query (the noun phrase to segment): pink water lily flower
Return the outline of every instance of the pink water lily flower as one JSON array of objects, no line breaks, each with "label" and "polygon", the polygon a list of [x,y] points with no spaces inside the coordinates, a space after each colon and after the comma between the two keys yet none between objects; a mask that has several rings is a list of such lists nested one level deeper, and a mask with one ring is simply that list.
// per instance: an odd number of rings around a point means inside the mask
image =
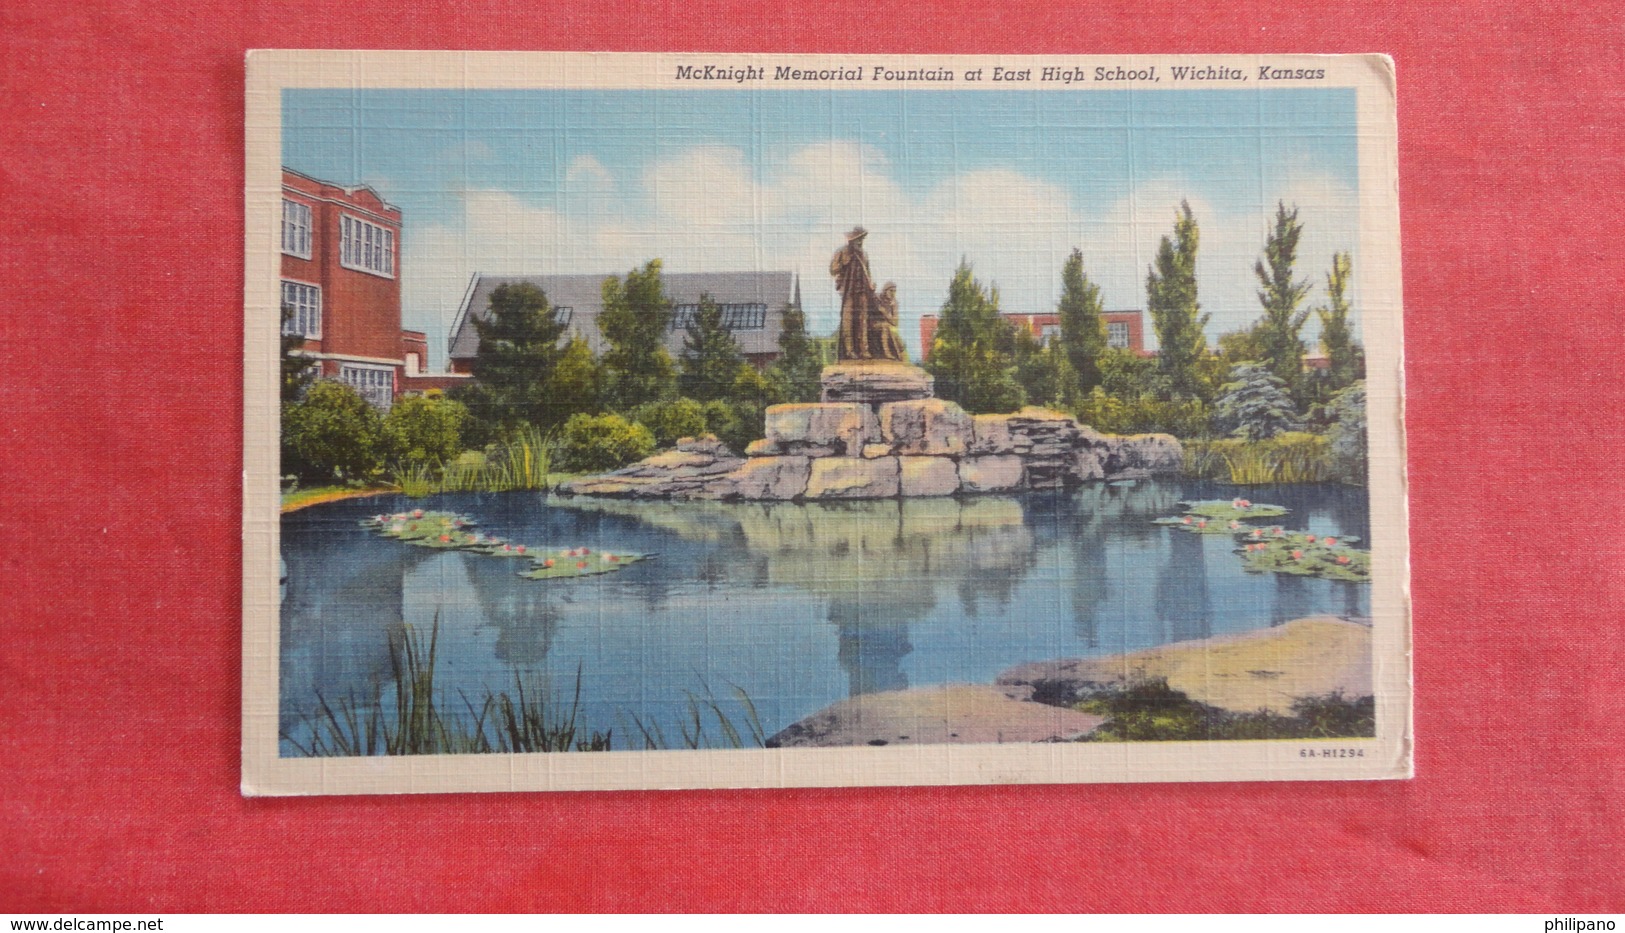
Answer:
[{"label": "pink water lily flower", "polygon": [[1193,520],[1191,516],[1186,516],[1182,518],[1183,524],[1190,525]]},{"label": "pink water lily flower", "polygon": [[[524,554],[526,549],[524,545],[519,545],[516,550],[518,554]],[[507,545],[504,545],[505,549],[507,548]]]},{"label": "pink water lily flower", "polygon": [[1323,543],[1328,547],[1332,547],[1336,545],[1336,539],[1332,537],[1327,537],[1323,539]]},{"label": "pink water lily flower", "polygon": [[1292,550],[1292,558],[1295,560],[1301,560],[1303,556],[1303,552],[1300,550]]}]

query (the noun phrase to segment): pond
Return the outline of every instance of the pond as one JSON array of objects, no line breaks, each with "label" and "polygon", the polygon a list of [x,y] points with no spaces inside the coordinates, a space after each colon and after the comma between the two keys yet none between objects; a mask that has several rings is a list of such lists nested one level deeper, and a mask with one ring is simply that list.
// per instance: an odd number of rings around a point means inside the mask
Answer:
[{"label": "pond", "polygon": [[[281,611],[280,709],[284,734],[297,739],[325,700],[364,704],[392,691],[391,639],[407,624],[424,633],[438,623],[436,684],[458,709],[492,691],[513,690],[517,674],[568,703],[579,685],[581,723],[613,732],[618,750],[645,727],[676,737],[694,699],[712,695],[731,717],[748,717],[739,694],[747,696],[768,735],[828,705],[856,694],[954,682],[986,683],[1012,664],[1051,658],[1111,655],[1176,641],[1249,631],[1311,614],[1369,615],[1366,584],[1246,571],[1228,535],[1195,535],[1151,523],[1179,512],[1179,501],[1232,497],[1236,488],[1198,481],[1144,480],[1026,496],[807,504],[674,503],[552,498],[540,493],[450,494],[423,499],[375,498],[323,504],[282,516],[282,548],[287,573]],[[378,513],[415,508],[455,511],[476,520],[481,531],[535,546],[652,553],[656,557],[607,575],[570,580],[527,580],[516,575],[523,562],[412,546],[373,534],[358,523]],[[1366,491],[1329,484],[1247,488],[1250,498],[1292,510],[1272,523],[1320,534],[1370,536]],[[286,737],[281,754],[299,754]]]}]

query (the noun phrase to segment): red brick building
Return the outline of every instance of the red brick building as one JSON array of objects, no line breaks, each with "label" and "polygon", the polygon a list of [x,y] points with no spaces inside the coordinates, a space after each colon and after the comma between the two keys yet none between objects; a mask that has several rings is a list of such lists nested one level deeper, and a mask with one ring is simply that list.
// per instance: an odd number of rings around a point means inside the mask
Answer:
[{"label": "red brick building", "polygon": [[[1155,356],[1155,352],[1145,349],[1143,314],[1140,310],[1106,311],[1102,314],[1106,327],[1109,348],[1131,350],[1143,357]],[[1051,340],[1058,339],[1061,332],[1059,314],[1053,313],[1005,313],[1001,316],[1013,325],[1025,329],[1041,343],[1047,345]],[[923,315],[920,321],[921,360],[928,358],[940,319],[938,315]]]},{"label": "red brick building", "polygon": [[400,266],[402,213],[367,186],[345,187],[283,168],[281,232],[281,303],[292,311],[282,332],[304,336],[302,354],[312,360],[321,377],[345,380],[377,407],[386,409],[403,390],[427,387],[414,385],[428,358],[426,334],[402,329]]}]

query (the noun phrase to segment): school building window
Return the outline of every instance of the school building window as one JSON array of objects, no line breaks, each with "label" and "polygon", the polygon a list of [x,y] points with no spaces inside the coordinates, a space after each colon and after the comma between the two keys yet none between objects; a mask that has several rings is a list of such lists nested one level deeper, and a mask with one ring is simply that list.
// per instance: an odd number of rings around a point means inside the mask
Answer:
[{"label": "school building window", "polygon": [[1113,322],[1107,324],[1108,347],[1115,349],[1128,349],[1130,345],[1130,329],[1129,324],[1121,322]]},{"label": "school building window", "polygon": [[311,231],[312,215],[310,206],[295,201],[284,199],[282,221],[282,253],[305,259],[311,259]]},{"label": "school building window", "polygon": [[282,333],[286,335],[299,335],[309,339],[319,339],[321,335],[321,292],[318,286],[292,281],[282,281],[282,306],[291,309],[291,313],[283,323]]},{"label": "school building window", "polygon": [[392,278],[394,273],[393,258],[394,243],[392,231],[368,222],[341,214],[341,244],[340,257],[342,266]]},{"label": "school building window", "polygon": [[340,379],[355,389],[369,403],[380,409],[389,409],[393,396],[393,368],[385,366],[370,366],[363,364],[342,363],[340,370]]}]

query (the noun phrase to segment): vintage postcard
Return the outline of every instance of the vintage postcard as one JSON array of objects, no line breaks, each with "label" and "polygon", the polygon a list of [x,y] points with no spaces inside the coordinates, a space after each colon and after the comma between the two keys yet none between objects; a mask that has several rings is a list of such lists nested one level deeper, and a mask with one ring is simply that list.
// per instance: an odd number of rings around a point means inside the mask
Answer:
[{"label": "vintage postcard", "polygon": [[1384,56],[965,57],[264,51],[247,59],[243,790],[250,795],[925,784],[1404,778],[1412,772],[1394,68]]}]

